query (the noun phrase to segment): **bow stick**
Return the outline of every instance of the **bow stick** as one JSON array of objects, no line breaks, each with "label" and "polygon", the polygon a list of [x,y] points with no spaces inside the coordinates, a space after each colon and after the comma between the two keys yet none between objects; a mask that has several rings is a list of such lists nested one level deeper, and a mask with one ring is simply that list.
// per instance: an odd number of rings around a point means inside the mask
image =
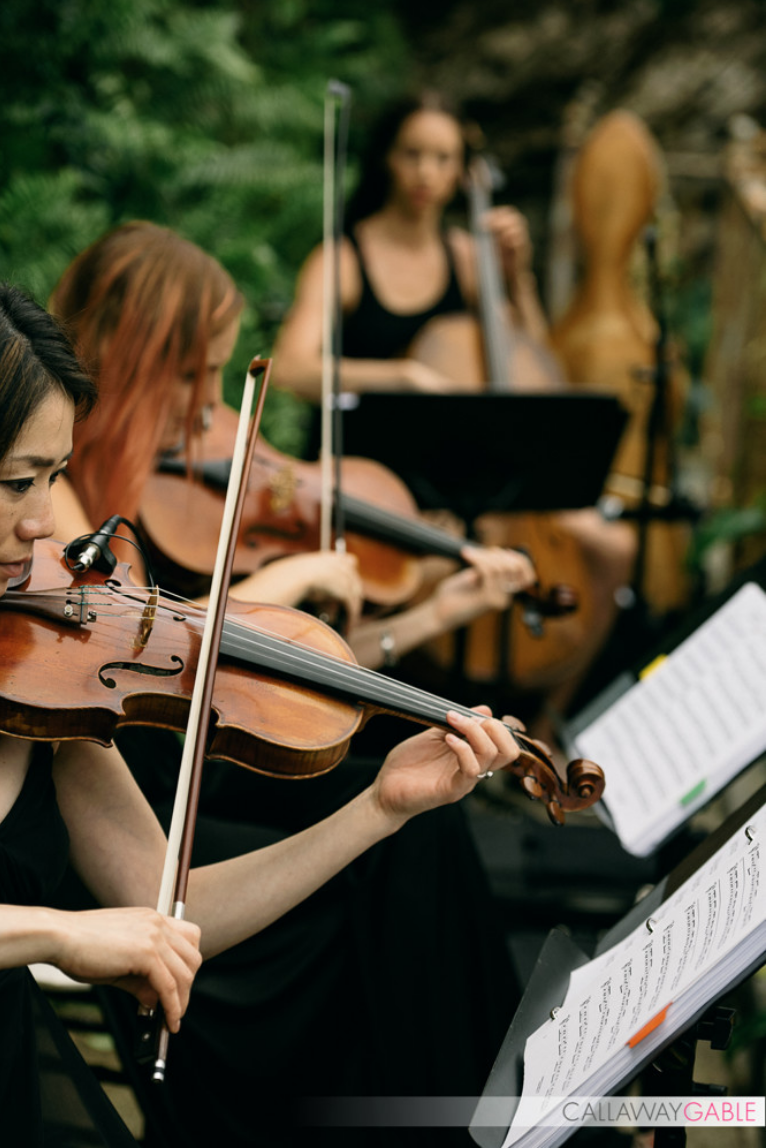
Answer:
[{"label": "bow stick", "polygon": [[[329,80],[325,100],[324,141],[323,236],[325,257],[323,267],[323,317],[321,439],[320,550],[330,550],[333,521],[335,526],[335,545],[337,550],[345,550],[340,496],[342,448],[341,444],[340,373],[341,339],[340,281],[340,245],[343,217],[343,175],[347,143],[350,96],[350,88],[338,80]],[[336,143],[335,120],[335,106],[340,105],[339,127]]]},{"label": "bow stick", "polygon": [[[271,360],[255,358],[251,362],[247,372],[212,582],[208,609],[201,640],[196,679],[190,702],[190,711],[175,797],[157,909],[161,913],[180,919],[184,917],[192,850],[201,786],[202,770],[210,720],[214,679],[237,540],[247,489],[247,477],[251,465],[271,370]],[[164,1080],[170,1033],[163,1020],[159,1030],[152,1079],[159,1082]],[[253,404],[256,379],[261,373],[263,377],[256,410],[248,433],[248,423]]]}]

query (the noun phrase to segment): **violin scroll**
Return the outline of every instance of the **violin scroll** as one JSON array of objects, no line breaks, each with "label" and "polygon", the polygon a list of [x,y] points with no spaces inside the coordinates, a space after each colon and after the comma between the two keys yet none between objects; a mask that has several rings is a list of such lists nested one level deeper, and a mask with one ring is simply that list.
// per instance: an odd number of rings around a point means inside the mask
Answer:
[{"label": "violin scroll", "polygon": [[521,750],[519,757],[505,769],[518,777],[520,787],[531,800],[544,800],[549,818],[553,824],[559,826],[564,824],[566,811],[577,811],[588,808],[601,799],[605,785],[604,773],[598,765],[584,759],[575,759],[567,765],[567,782],[563,783],[546,748],[540,741],[514,733],[515,738]]}]

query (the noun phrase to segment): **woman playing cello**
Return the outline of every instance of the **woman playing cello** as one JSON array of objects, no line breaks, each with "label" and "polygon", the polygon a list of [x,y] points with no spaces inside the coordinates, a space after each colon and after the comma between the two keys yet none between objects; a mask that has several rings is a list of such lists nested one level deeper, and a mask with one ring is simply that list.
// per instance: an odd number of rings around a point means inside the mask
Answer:
[{"label": "woman playing cello", "polygon": [[[346,232],[340,246],[340,300],[343,316],[341,387],[348,391],[416,391],[435,394],[469,389],[458,371],[453,377],[417,357],[434,320],[476,310],[478,291],[475,238],[459,227],[445,227],[444,214],[465,175],[466,130],[461,116],[439,94],[427,92],[394,107],[372,134],[367,160],[348,210]],[[625,523],[607,523],[592,509],[556,513],[555,530],[563,545],[550,548],[552,562],[558,553],[569,554],[587,582],[580,584],[570,571],[542,570],[549,581],[572,581],[591,607],[587,634],[578,633],[569,657],[550,664],[550,673],[535,682],[555,709],[563,712],[605,641],[616,617],[615,592],[629,582],[636,548],[632,532]],[[295,299],[275,344],[275,381],[314,401],[319,401],[321,380],[323,248],[312,251],[299,275]],[[532,251],[526,221],[517,210],[502,205],[486,213],[481,224],[494,235],[505,279],[510,320],[526,346],[547,353],[547,331],[531,268]],[[526,375],[518,373],[518,389],[557,388],[561,384],[538,369]],[[523,665],[512,683],[525,688]],[[545,426],[540,426],[540,448],[544,450]],[[514,545],[524,545],[524,532]]]},{"label": "woman playing cello", "polygon": [[[478,288],[472,237],[459,227],[444,228],[443,212],[454,198],[464,172],[466,145],[462,118],[440,95],[428,92],[398,104],[383,116],[371,138],[367,162],[347,213],[346,234],[340,245],[340,301],[343,314],[342,388],[347,391],[414,391],[437,394],[465,388],[461,381],[437,371],[406,352],[430,320],[476,309]],[[309,256],[300,274],[294,302],[274,346],[277,382],[316,402],[321,392],[323,253],[321,246]],[[483,221],[498,241],[514,321],[533,338],[544,342],[546,328],[531,269],[532,251],[525,219],[518,211],[503,205],[492,210]]]}]

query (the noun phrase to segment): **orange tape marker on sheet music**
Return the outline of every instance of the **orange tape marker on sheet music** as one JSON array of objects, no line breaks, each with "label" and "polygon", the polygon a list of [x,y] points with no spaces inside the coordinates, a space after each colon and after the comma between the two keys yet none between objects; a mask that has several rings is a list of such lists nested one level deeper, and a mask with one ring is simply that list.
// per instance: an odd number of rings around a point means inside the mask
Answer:
[{"label": "orange tape marker on sheet music", "polygon": [[641,1028],[627,1043],[629,1047],[634,1048],[647,1036],[659,1026],[664,1021],[669,1008],[672,1002],[669,1002],[666,1006]]}]

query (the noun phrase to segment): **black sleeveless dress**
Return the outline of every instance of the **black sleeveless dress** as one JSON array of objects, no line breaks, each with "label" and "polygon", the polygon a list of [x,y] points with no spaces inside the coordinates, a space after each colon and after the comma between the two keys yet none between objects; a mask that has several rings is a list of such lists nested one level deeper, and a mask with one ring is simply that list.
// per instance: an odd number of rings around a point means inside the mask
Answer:
[{"label": "black sleeveless dress", "polygon": [[[399,313],[388,310],[379,300],[372,286],[358,242],[352,231],[345,236],[354,247],[363,284],[358,306],[342,318],[342,355],[347,358],[385,360],[403,357],[411,343],[431,319],[452,314],[464,314],[469,310],[458,280],[452,253],[446,237],[442,237],[449,271],[447,285],[441,297],[427,309],[409,313]],[[318,407],[313,407],[307,419],[305,457],[311,460],[319,456],[321,441],[321,424]]]},{"label": "black sleeveless dress", "polygon": [[[76,1148],[92,1145],[114,1148],[136,1148],[136,1143],[110,1104],[26,967],[0,970],[0,1144],[5,1148]],[[51,751],[49,745],[38,745],[19,796],[0,826],[0,904],[51,905],[67,863],[69,840],[67,830],[57,806],[55,789],[51,775]]]},{"label": "black sleeveless dress", "polygon": [[459,284],[450,247],[445,236],[443,241],[449,272],[448,282],[443,295],[430,307],[422,311],[407,313],[392,312],[381,303],[372,287],[358,241],[351,231],[347,236],[356,253],[362,282],[362,290],[358,306],[343,318],[343,357],[386,360],[403,355],[416,336],[430,320],[443,315],[466,313],[468,307]]},{"label": "black sleeveless dress", "polygon": [[[221,1143],[229,1148],[413,1148],[470,1148],[472,1141],[464,1129],[315,1128],[309,1098],[357,1096],[472,1096],[480,1092],[517,1004],[518,991],[497,912],[460,804],[423,813],[394,835],[372,847],[301,904],[260,933],[201,965],[179,1034],[172,1039],[165,1086],[147,1090],[147,1148],[174,1148]],[[206,762],[193,863],[206,864],[278,841],[332,813],[373,780],[379,763],[350,757],[325,776],[298,781],[265,777],[222,761]],[[119,746],[150,801],[167,825],[180,750],[173,734],[130,727],[119,732]],[[136,1011],[127,995],[110,989],[112,1016],[128,1047],[134,1041]]]}]

